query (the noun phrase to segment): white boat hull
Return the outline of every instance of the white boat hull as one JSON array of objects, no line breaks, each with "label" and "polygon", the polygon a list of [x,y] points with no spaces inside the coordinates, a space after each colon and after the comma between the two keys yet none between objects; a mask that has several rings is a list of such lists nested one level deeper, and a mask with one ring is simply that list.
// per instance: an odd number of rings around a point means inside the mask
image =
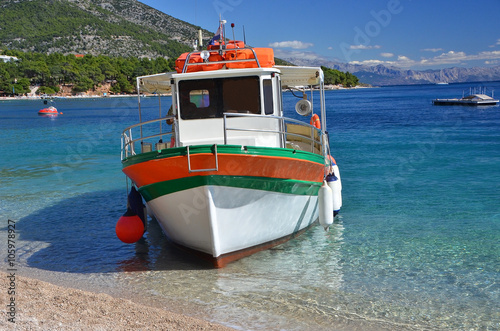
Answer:
[{"label": "white boat hull", "polygon": [[147,203],[166,234],[173,242],[217,258],[222,255],[250,248],[272,242],[291,235],[310,226],[318,217],[317,196],[299,195],[251,189],[220,186],[206,185],[161,196]]}]

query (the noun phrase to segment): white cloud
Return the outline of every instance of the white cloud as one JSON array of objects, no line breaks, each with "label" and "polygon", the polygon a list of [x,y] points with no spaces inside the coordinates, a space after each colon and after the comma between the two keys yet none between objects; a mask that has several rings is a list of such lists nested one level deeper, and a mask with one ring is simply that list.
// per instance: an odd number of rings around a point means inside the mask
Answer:
[{"label": "white cloud", "polygon": [[398,55],[396,60],[384,60],[386,61],[372,59],[361,61],[351,61],[350,64],[357,64],[370,65],[372,66],[382,64],[388,66],[402,67],[407,68],[411,67],[434,66],[442,66],[465,63],[467,61],[485,61],[485,64],[492,64],[500,62],[500,51],[486,51],[471,55],[467,55],[465,52],[449,51],[430,58],[423,58],[419,60],[415,60],[403,55]]},{"label": "white cloud", "polygon": [[500,51],[483,51],[485,52],[480,52],[479,54],[471,56],[470,59],[473,60],[493,60],[500,59]]},{"label": "white cloud", "polygon": [[313,46],[313,44],[311,43],[306,43],[299,41],[296,40],[292,41],[288,41],[274,42],[269,44],[270,47],[277,48],[284,48],[301,49],[305,49]]},{"label": "white cloud", "polygon": [[374,46],[366,45],[350,45],[349,47],[350,49],[361,50],[378,49],[382,48],[381,47],[380,45],[372,45]]},{"label": "white cloud", "polygon": [[[390,66],[401,67],[410,67],[416,65],[417,63],[409,58],[405,56],[401,55],[399,55],[396,60],[374,60],[354,61],[348,62],[351,64],[358,64],[371,66],[380,65]],[[390,54],[394,55],[395,54],[389,53]]]},{"label": "white cloud", "polygon": [[460,52],[450,51],[449,52],[440,54],[432,59],[434,61],[442,63],[459,63],[462,61],[466,60],[467,56],[464,52]]},{"label": "white cloud", "polygon": [[374,66],[382,64],[382,65],[386,65],[387,63],[387,61],[375,60],[366,60],[362,61],[353,61],[349,62],[349,64],[358,65]]},{"label": "white cloud", "polygon": [[427,48],[425,49],[421,49],[421,51],[428,52],[434,52],[445,51],[441,48]]},{"label": "white cloud", "polygon": [[500,39],[497,39],[496,43],[492,45],[488,46],[492,48],[494,47],[499,46],[500,46]]},{"label": "white cloud", "polygon": [[280,49],[276,49],[274,52],[275,56],[279,58],[286,59],[297,59],[309,61],[327,61],[327,59],[322,56],[318,55],[317,53],[306,51],[293,51]]},{"label": "white cloud", "polygon": [[392,53],[382,53],[380,54],[382,57],[389,58],[394,56],[394,54]]}]

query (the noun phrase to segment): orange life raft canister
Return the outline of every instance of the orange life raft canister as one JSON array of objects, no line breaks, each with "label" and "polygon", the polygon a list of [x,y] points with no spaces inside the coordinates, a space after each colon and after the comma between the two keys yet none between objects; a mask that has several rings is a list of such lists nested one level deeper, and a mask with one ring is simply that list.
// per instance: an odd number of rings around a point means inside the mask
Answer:
[{"label": "orange life raft canister", "polygon": [[[184,67],[188,53],[184,53],[179,56],[175,62],[175,68],[178,73],[181,73]],[[189,63],[202,63],[203,59],[201,58],[200,54],[195,53],[191,55],[189,59]],[[203,69],[198,68],[198,66],[187,66],[186,72],[194,72],[202,70]]]},{"label": "orange life raft canister", "polygon": [[[203,60],[200,55],[200,53],[192,53],[189,59],[189,63],[201,63],[198,65],[191,65],[187,66],[186,72],[209,71],[222,69],[225,64],[217,63],[211,63],[216,61],[247,60],[247,61],[226,63],[226,68],[230,69],[245,68],[258,68],[257,62],[255,60],[254,51],[261,67],[266,68],[272,67],[275,65],[274,56],[274,52],[272,48],[253,48],[254,53],[250,48],[244,49],[245,45],[243,41],[227,41],[223,55],[219,55],[219,42],[208,46],[208,50],[211,51],[207,64],[202,64]],[[184,53],[175,61],[175,68],[178,73],[182,73],[188,53]]]}]

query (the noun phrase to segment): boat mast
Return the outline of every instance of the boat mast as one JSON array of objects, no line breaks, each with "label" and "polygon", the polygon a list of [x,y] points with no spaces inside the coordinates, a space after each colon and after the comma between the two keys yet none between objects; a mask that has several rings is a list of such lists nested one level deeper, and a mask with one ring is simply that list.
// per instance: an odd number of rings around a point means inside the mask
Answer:
[{"label": "boat mast", "polygon": [[[141,107],[141,103],[140,88],[139,79],[137,79],[136,82],[137,86],[138,104],[139,118],[139,122],[142,123]],[[142,124],[140,127],[140,131],[141,143],[142,141],[143,135]]]},{"label": "boat mast", "polygon": [[203,47],[202,31],[200,28],[198,31],[198,40],[199,38],[198,46],[198,50],[201,51]]}]

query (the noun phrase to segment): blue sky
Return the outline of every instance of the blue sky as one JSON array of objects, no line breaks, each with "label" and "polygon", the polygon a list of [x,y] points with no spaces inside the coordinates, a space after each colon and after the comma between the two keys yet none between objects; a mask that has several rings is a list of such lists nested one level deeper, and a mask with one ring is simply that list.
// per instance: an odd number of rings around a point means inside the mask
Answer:
[{"label": "blue sky", "polygon": [[355,1],[337,0],[310,0],[308,5],[306,1],[290,0],[285,1],[261,0],[139,0],[142,2],[167,14],[214,32],[217,30],[219,14],[227,21],[226,32],[231,38],[230,23],[235,23],[235,38],[243,40],[242,26],[245,27],[247,43],[259,47],[273,47],[277,57],[294,56],[304,58],[332,60],[347,63],[374,65],[380,64],[418,70],[445,68],[457,66],[466,67],[480,66],[484,67],[500,65],[500,0],[359,0]]}]

